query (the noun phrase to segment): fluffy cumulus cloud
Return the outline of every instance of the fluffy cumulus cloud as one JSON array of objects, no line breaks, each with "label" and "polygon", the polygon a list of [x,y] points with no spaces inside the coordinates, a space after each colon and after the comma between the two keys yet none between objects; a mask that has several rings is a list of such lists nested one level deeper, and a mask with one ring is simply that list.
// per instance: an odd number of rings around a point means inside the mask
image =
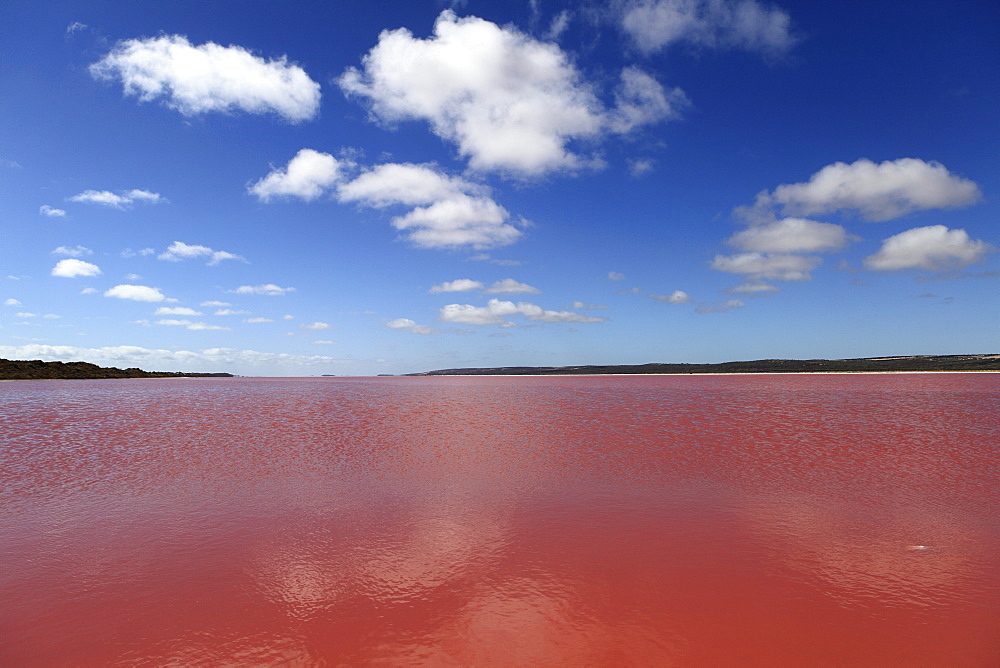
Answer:
[{"label": "fluffy cumulus cloud", "polygon": [[439,320],[447,323],[473,325],[497,325],[503,327],[510,327],[516,324],[505,318],[509,316],[520,315],[530,321],[554,323],[589,323],[604,322],[606,318],[593,317],[569,311],[560,311],[546,310],[534,304],[525,302],[514,302],[491,299],[485,307],[479,307],[468,304],[450,304],[442,307],[439,313]]},{"label": "fluffy cumulus cloud", "polygon": [[494,282],[485,292],[491,294],[540,294],[541,290],[527,284],[519,282],[512,278],[508,278]]},{"label": "fluffy cumulus cloud", "polygon": [[221,331],[226,330],[227,332],[231,328],[222,326],[209,324],[201,322],[195,322],[183,319],[161,319],[155,323],[163,326],[171,326],[182,327],[189,330],[196,331],[217,330]]},{"label": "fluffy cumulus cloud", "polygon": [[312,149],[303,148],[291,159],[285,168],[276,168],[260,180],[248,186],[248,191],[262,201],[283,197],[292,197],[310,201],[321,196],[341,179],[344,168],[348,165],[339,161],[330,154],[319,152]]},{"label": "fluffy cumulus cloud", "polygon": [[612,131],[623,134],[643,125],[654,123],[660,120],[676,117],[691,104],[686,95],[679,89],[667,90],[651,76],[633,65],[622,69],[620,85],[615,92],[616,107],[607,113],[607,125]]},{"label": "fluffy cumulus cloud", "polygon": [[792,255],[778,254],[773,255],[756,252],[749,252],[730,256],[716,255],[711,264],[712,269],[725,272],[742,275],[751,280],[760,279],[791,281],[804,281],[810,279],[810,272],[821,263],[821,258]]},{"label": "fluffy cumulus cloud", "polygon": [[670,295],[650,294],[647,296],[652,299],[670,304],[682,304],[691,302],[692,298],[685,292],[680,290],[674,290]]},{"label": "fluffy cumulus cloud", "polygon": [[262,284],[257,286],[243,285],[229,292],[236,294],[245,295],[256,295],[279,296],[295,291],[295,287],[281,287],[275,284]]},{"label": "fluffy cumulus cloud", "polygon": [[144,302],[160,302],[168,300],[159,289],[142,285],[124,284],[120,284],[105,291],[104,296],[128,300]]},{"label": "fluffy cumulus cloud", "polygon": [[895,271],[907,269],[920,269],[939,272],[961,269],[982,261],[987,253],[996,249],[984,241],[971,239],[964,229],[949,229],[941,224],[911,229],[890,237],[884,241],[879,251],[864,259],[864,265],[869,269],[883,271]]},{"label": "fluffy cumulus cloud", "polygon": [[4,303],[5,306],[21,306],[23,302],[21,302],[15,298],[7,298]]},{"label": "fluffy cumulus cloud", "polygon": [[785,218],[780,220],[752,226],[734,235],[727,240],[728,244],[743,251],[774,253],[819,252],[839,250],[847,246],[851,239],[846,230],[839,225],[814,221],[800,218]]},{"label": "fluffy cumulus cloud", "polygon": [[752,220],[770,216],[772,211],[779,210],[785,215],[802,216],[827,214],[842,211],[855,211],[869,221],[884,221],[922,210],[960,207],[974,204],[982,198],[976,183],[953,174],[942,164],[911,158],[877,163],[863,158],[850,164],[839,162],[828,165],[817,172],[806,182],[780,185],[772,191],[759,193],[753,207],[739,209],[739,213]]},{"label": "fluffy cumulus cloud", "polygon": [[289,63],[286,57],[266,60],[239,46],[223,46],[210,42],[196,46],[180,35],[164,35],[155,38],[133,39],[120,42],[102,59],[89,67],[93,76],[100,79],[121,81],[125,95],[134,95],[144,102],[162,98],[167,106],[189,116],[212,112],[274,113],[292,123],[311,119],[317,114],[320,103],[320,85],[311,79],[301,67]]},{"label": "fluffy cumulus cloud", "polygon": [[433,334],[437,331],[433,327],[425,325],[420,325],[411,319],[405,318],[398,318],[385,322],[386,326],[395,329],[407,331],[415,334],[426,335]]},{"label": "fluffy cumulus cloud", "polygon": [[463,278],[450,281],[439,284],[432,287],[429,292],[433,294],[439,293],[471,291],[484,288],[483,283],[470,279]]},{"label": "fluffy cumulus cloud", "polygon": [[454,248],[464,246],[479,248],[508,245],[519,239],[523,233],[510,222],[510,213],[489,197],[489,191],[484,186],[456,177],[445,175],[432,165],[403,164],[390,163],[380,165],[341,185],[338,192],[341,202],[353,202],[376,208],[395,206],[412,207],[410,211],[393,219],[392,226],[407,233],[407,238],[417,246],[427,248]]},{"label": "fluffy cumulus cloud", "polygon": [[203,315],[199,312],[189,307],[158,307],[153,315],[168,315],[191,316]]},{"label": "fluffy cumulus cloud", "polygon": [[621,5],[620,25],[642,52],[649,53],[658,51],[676,43],[685,43],[700,47],[723,49],[738,49],[772,55],[783,53],[790,49],[797,40],[792,34],[790,16],[778,8],[764,5],[754,0],[628,0]]},{"label": "fluffy cumulus cloud", "polygon": [[216,251],[206,246],[198,245],[191,245],[178,241],[174,241],[167,249],[167,250],[159,255],[157,259],[175,262],[179,262],[185,259],[204,257],[208,259],[208,265],[216,265],[223,261],[228,259],[239,260],[246,262],[245,258],[235,254],[225,251]]},{"label": "fluffy cumulus cloud", "polygon": [[457,177],[447,175],[434,165],[386,163],[364,171],[351,180],[346,179],[346,169],[356,167],[353,163],[340,161],[328,154],[303,148],[283,169],[279,168],[248,187],[248,191],[264,202],[279,197],[292,197],[310,201],[334,190],[340,202],[357,204],[380,209],[396,206],[410,208],[408,212],[393,219],[392,223],[395,228],[406,232],[408,239],[417,246],[427,248],[455,248],[463,246],[482,248],[507,245],[519,239],[523,232],[510,222],[510,213],[493,200],[485,186]]},{"label": "fluffy cumulus cloud", "polygon": [[625,132],[638,125],[674,116],[686,100],[680,90],[668,91],[649,76],[632,67],[624,70],[618,94],[618,107],[608,110],[581,76],[570,59],[556,44],[538,41],[512,27],[502,27],[477,17],[460,18],[450,9],[438,16],[432,37],[418,40],[408,29],[382,31],[377,45],[364,57],[361,69],[349,68],[338,81],[345,94],[368,100],[373,117],[389,123],[406,120],[426,120],[437,135],[454,143],[473,169],[533,178],[554,170],[574,169],[595,164],[594,159],[577,155],[567,145],[575,139],[595,139],[608,132]]},{"label": "fluffy cumulus cloud", "polygon": [[61,209],[55,208],[51,206],[47,205],[42,205],[39,209],[39,213],[44,216],[51,217],[66,217],[66,211]]},{"label": "fluffy cumulus cloud", "polygon": [[116,193],[109,191],[86,190],[68,199],[73,202],[98,204],[124,210],[137,202],[142,202],[155,204],[167,201],[160,194],[140,189],[127,190]]},{"label": "fluffy cumulus cloud", "polygon": [[81,245],[78,245],[74,247],[60,246],[51,251],[51,254],[56,255],[65,255],[71,257],[80,257],[92,255],[93,251]]},{"label": "fluffy cumulus cloud", "polygon": [[97,276],[102,273],[100,269],[97,265],[73,258],[60,260],[51,271],[52,276],[69,278]]}]

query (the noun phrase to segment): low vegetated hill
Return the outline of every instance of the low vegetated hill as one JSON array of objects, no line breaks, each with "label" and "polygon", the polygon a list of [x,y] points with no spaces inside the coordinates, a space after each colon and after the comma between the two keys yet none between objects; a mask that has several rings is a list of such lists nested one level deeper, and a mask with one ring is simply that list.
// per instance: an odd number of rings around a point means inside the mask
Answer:
[{"label": "low vegetated hill", "polygon": [[149,372],[136,368],[121,369],[113,367],[102,367],[86,362],[47,362],[40,360],[25,361],[0,359],[0,380],[80,379],[133,378],[203,377],[231,377],[232,374],[222,373]]}]

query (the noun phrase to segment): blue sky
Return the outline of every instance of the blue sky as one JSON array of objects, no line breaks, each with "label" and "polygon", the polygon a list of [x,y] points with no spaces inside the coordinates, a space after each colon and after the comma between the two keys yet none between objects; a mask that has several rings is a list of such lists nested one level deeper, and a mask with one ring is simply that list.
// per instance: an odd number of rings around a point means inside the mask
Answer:
[{"label": "blue sky", "polygon": [[624,0],[612,3],[500,2],[406,2],[209,3],[7,2],[0,16],[0,358],[88,361],[110,366],[265,375],[373,375],[465,366],[600,364],[1000,352],[1000,205],[1000,10],[990,2],[761,3],[750,0]]}]

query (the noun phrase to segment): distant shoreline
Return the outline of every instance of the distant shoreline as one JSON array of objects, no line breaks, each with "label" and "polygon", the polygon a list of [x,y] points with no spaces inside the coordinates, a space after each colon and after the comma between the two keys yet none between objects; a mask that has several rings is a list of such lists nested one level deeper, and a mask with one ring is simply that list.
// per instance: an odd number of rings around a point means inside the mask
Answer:
[{"label": "distant shoreline", "polygon": [[[982,370],[936,370],[900,371],[809,371],[787,372],[697,372],[675,373],[599,373],[585,374],[581,373],[563,374],[552,373],[548,374],[438,374],[428,373],[406,374],[398,376],[390,376],[396,378],[409,377],[497,377],[542,378],[557,376],[590,377],[625,377],[648,376],[664,377],[677,376],[681,377],[692,376],[782,376],[805,375],[813,376],[820,375],[903,375],[926,374],[1000,374],[1000,369],[986,369]],[[340,378],[353,378],[348,375]],[[374,378],[380,376],[368,376]]]},{"label": "distant shoreline", "polygon": [[116,367],[102,367],[89,363],[80,361],[67,363],[59,361],[48,362],[40,360],[14,360],[0,359],[0,381],[7,380],[74,380],[140,378],[144,379],[155,378],[171,378],[234,377],[228,373],[150,372],[136,368],[120,369]]},{"label": "distant shoreline", "polygon": [[637,365],[592,365],[545,367],[520,366],[516,367],[454,368],[407,374],[405,376],[505,376],[600,375],[723,375],[847,373],[922,373],[1000,371],[1000,354],[974,354],[968,355],[879,357],[829,360],[823,359],[800,360],[774,359],[703,364],[673,363],[652,363]]}]

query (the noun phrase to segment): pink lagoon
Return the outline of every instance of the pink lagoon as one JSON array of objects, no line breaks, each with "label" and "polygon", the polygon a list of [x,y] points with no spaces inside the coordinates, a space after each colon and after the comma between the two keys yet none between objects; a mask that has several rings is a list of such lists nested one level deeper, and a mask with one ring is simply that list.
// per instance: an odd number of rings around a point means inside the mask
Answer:
[{"label": "pink lagoon", "polygon": [[357,378],[40,381],[0,383],[0,602],[0,664],[7,666],[74,665],[772,665],[989,666],[1000,662],[1000,374]]}]

